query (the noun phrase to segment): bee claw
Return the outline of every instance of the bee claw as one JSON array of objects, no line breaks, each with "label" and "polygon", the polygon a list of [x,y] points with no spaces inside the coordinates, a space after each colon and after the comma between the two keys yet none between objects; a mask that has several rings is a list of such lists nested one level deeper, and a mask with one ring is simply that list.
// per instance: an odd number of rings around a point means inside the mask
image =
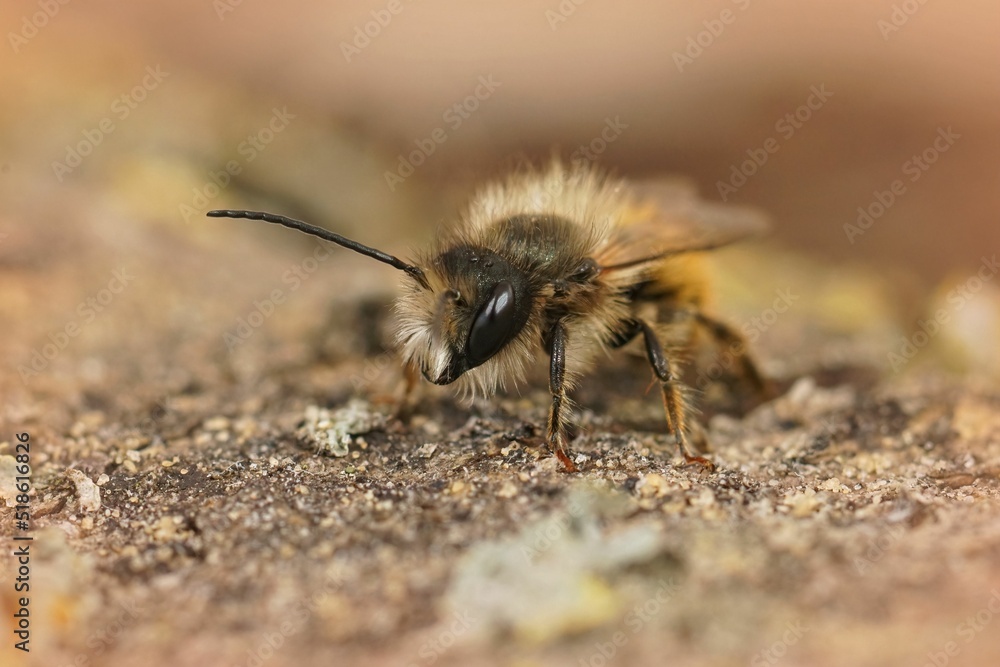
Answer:
[{"label": "bee claw", "polygon": [[703,457],[690,455],[685,453],[684,456],[687,465],[698,464],[704,467],[709,472],[714,472],[716,468],[715,464],[708,459]]},{"label": "bee claw", "polygon": [[560,448],[556,448],[554,451],[555,457],[564,465],[565,472],[570,473],[574,473],[579,472],[579,470],[569,457],[564,450]]}]

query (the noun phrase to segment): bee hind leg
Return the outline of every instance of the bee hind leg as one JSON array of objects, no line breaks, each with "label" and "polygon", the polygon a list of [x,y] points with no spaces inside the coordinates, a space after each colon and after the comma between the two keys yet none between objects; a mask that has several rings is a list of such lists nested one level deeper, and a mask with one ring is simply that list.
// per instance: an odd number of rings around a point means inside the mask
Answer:
[{"label": "bee hind leg", "polygon": [[668,428],[676,438],[680,452],[688,463],[698,463],[710,469],[714,469],[714,464],[704,457],[693,455],[689,452],[685,433],[687,424],[685,409],[677,378],[670,360],[666,354],[655,332],[647,322],[638,320],[644,339],[647,358],[660,384]]},{"label": "bee hind leg", "polygon": [[745,338],[730,326],[697,310],[687,311],[698,326],[706,331],[720,349],[732,354],[735,360],[739,365],[741,375],[747,380],[760,397],[767,399],[773,397],[776,393],[773,384],[763,376],[749,354]]}]

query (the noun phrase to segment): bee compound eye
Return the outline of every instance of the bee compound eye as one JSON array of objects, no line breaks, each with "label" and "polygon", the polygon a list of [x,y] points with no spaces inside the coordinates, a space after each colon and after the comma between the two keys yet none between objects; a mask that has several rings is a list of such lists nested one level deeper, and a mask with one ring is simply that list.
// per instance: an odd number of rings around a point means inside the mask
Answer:
[{"label": "bee compound eye", "polygon": [[493,292],[477,314],[470,330],[466,348],[466,360],[470,368],[480,365],[495,355],[510,339],[515,334],[516,315],[515,292],[513,286],[508,281],[501,281],[494,287]]}]

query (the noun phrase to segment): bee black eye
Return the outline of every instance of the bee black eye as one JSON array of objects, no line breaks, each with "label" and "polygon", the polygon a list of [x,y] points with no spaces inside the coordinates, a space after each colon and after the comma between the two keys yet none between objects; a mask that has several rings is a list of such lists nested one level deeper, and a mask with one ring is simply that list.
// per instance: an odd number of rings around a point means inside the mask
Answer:
[{"label": "bee black eye", "polygon": [[513,286],[508,281],[502,281],[497,284],[488,300],[477,314],[470,330],[466,352],[466,357],[469,368],[476,367],[494,356],[509,340],[515,331],[516,320],[515,295]]}]

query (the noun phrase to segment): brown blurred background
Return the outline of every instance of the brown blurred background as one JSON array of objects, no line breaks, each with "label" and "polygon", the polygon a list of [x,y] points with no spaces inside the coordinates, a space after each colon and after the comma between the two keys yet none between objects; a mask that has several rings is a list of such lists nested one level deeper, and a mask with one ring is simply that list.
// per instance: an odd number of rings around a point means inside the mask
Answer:
[{"label": "brown blurred background", "polygon": [[[761,206],[774,216],[774,243],[829,263],[831,275],[861,267],[886,279],[903,330],[928,312],[926,295],[966,279],[1000,244],[1000,68],[995,67],[1000,8],[986,0],[945,3],[906,1],[814,3],[737,0],[703,3],[522,2],[497,4],[393,2],[265,4],[227,0],[153,4],[18,2],[0,8],[6,41],[0,74],[4,102],[0,109],[0,255],[6,265],[78,263],[81,277],[90,261],[100,277],[118,260],[142,262],[154,249],[183,264],[184,244],[195,240],[208,251],[243,256],[249,265],[267,261],[270,230],[202,220],[203,211],[219,207],[263,207],[305,217],[398,253],[419,244],[454,212],[473,184],[526,158],[581,155],[628,177],[674,172],[695,178],[705,197]],[[13,320],[47,297],[23,291],[9,297],[5,313]],[[204,266],[192,266],[209,287],[219,282]],[[57,308],[41,332],[62,323],[66,310]],[[393,275],[375,289],[391,290]],[[409,173],[400,161],[421,163]]]},{"label": "brown blurred background", "polygon": [[[265,127],[272,108],[286,106],[301,122],[267,149],[237,180],[238,185],[338,216],[337,225],[390,227],[411,215],[414,198],[494,172],[516,156],[547,156],[554,146],[567,154],[597,138],[610,118],[627,126],[598,158],[624,175],[669,171],[695,176],[707,196],[719,198],[718,184],[771,136],[779,147],[730,200],[757,204],[774,213],[779,240],[843,260],[888,263],[932,280],[953,267],[975,267],[984,251],[1000,246],[1000,68],[995,67],[1000,8],[987,0],[945,3],[904,1],[814,3],[737,0],[698,3],[518,2],[500,4],[393,2],[263,4],[228,0],[154,4],[28,2],[16,0],[0,9],[6,36],[2,65],[4,226],[41,223],[77,190],[98,187],[130,215],[178,222],[177,208],[208,171],[239,157],[236,139]],[[389,192],[382,174],[439,126],[448,138],[396,192]],[[52,165],[105,116],[118,127],[60,184]],[[896,179],[904,179],[905,193],[852,245],[843,230]],[[112,101],[139,83],[150,64],[170,75],[123,119],[111,110]],[[940,128],[950,128],[961,137],[913,182],[903,163],[932,146]],[[449,108],[473,93],[480,75],[501,83],[456,129],[442,117]],[[833,93],[792,135],[775,124],[806,102],[813,85]],[[443,216],[449,209],[421,199],[421,211]],[[137,203],[121,188],[149,188]],[[215,203],[234,203],[243,196],[228,192]],[[419,242],[421,235],[405,229],[401,236]]]}]

